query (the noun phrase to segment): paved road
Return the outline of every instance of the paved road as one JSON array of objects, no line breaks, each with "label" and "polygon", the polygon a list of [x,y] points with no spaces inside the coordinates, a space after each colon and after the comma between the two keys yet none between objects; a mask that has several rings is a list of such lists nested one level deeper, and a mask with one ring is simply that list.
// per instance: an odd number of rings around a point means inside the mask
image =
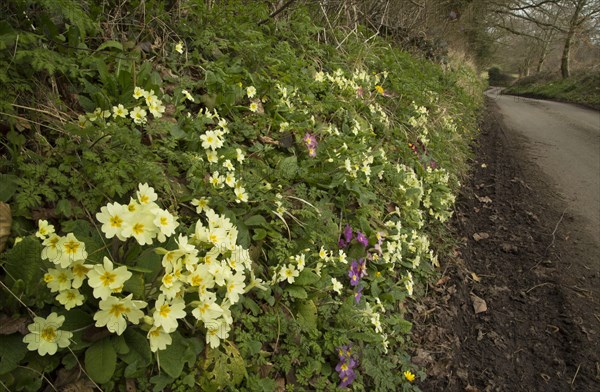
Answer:
[{"label": "paved road", "polygon": [[528,150],[533,161],[540,166],[544,173],[550,177],[559,191],[565,199],[571,212],[583,217],[582,221],[597,243],[600,242],[600,112],[568,104],[504,95],[499,95],[500,88],[492,88],[485,94],[498,104],[502,115],[503,125],[525,136],[529,143]]}]

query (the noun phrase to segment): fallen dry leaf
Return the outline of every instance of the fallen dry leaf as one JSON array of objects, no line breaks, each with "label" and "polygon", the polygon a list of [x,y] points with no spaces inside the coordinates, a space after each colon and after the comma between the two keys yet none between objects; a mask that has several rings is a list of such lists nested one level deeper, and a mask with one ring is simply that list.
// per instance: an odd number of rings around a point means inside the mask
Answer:
[{"label": "fallen dry leaf", "polygon": [[480,197],[476,195],[475,195],[478,200],[483,203],[492,203],[492,199],[490,197],[486,196]]},{"label": "fallen dry leaf", "polygon": [[502,243],[501,246],[502,251],[506,252],[507,253],[517,253],[518,251],[518,247],[512,244],[506,243]]},{"label": "fallen dry leaf", "polygon": [[474,294],[471,294],[471,298],[473,305],[474,310],[476,315],[477,314],[482,313],[487,311],[487,306],[486,301]]},{"label": "fallen dry leaf", "polygon": [[476,273],[472,272],[471,271],[471,276],[475,282],[480,282],[481,280],[481,279]]},{"label": "fallen dry leaf", "polygon": [[481,240],[487,239],[489,238],[489,234],[484,232],[480,232],[482,233],[477,233],[473,234],[473,239],[478,242]]},{"label": "fallen dry leaf", "polygon": [[2,317],[0,320],[0,335],[9,335],[14,333],[19,332],[24,335],[29,332],[26,326],[30,322],[28,318],[23,317],[15,319],[8,318]]},{"label": "fallen dry leaf", "polygon": [[0,202],[0,253],[5,249],[7,241],[10,235],[12,222],[12,216],[10,206],[4,202]]}]

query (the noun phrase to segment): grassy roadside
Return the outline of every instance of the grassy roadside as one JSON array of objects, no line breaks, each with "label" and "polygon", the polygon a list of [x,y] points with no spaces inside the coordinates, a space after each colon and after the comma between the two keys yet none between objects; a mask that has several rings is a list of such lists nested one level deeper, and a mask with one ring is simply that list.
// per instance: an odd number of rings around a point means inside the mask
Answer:
[{"label": "grassy roadside", "polygon": [[551,74],[545,73],[520,79],[511,86],[503,91],[507,94],[519,95],[533,98],[537,98],[553,100],[584,105],[596,109],[600,109],[600,73],[597,72],[593,73],[584,73],[573,76],[563,80],[558,74]]},{"label": "grassy roadside", "polygon": [[33,11],[19,3],[8,5],[0,31],[0,88],[8,93],[1,98],[0,200],[11,206],[12,225],[7,250],[0,255],[4,302],[0,312],[23,326],[0,335],[0,381],[14,391],[36,391],[49,387],[101,385],[105,390],[125,390],[133,383],[138,390],[331,390],[341,384],[368,391],[414,390],[425,375],[409,361],[411,323],[405,313],[410,297],[420,295],[421,285],[434,271],[459,182],[467,169],[468,145],[476,133],[483,83],[463,61],[452,62],[449,69],[415,58],[368,32],[323,28],[308,9],[297,9],[272,21],[268,8],[235,1],[208,9],[203,3],[172,11],[158,1],[100,10],[91,3],[63,0],[61,9],[46,1]]}]

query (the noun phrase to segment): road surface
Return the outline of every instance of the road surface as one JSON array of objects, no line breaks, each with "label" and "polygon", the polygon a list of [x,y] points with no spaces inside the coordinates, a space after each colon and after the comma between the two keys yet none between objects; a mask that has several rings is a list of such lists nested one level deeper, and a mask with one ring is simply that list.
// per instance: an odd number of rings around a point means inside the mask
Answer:
[{"label": "road surface", "polygon": [[582,225],[591,234],[596,244],[600,243],[600,112],[569,104],[505,95],[500,95],[500,88],[492,88],[485,93],[494,100],[500,109],[503,125],[525,137],[529,144],[528,149],[531,158],[553,182],[557,190],[564,198],[571,213],[581,216]]}]

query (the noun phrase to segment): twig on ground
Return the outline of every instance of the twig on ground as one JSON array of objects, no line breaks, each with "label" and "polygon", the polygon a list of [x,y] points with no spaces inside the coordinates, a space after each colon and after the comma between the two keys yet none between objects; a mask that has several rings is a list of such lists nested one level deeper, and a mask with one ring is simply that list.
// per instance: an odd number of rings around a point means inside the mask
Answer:
[{"label": "twig on ground", "polygon": [[548,246],[545,251],[545,255],[547,255],[549,248],[554,244],[555,240],[555,235],[559,225],[563,219],[564,217],[565,211],[566,213],[567,208],[565,208],[552,233],[552,240],[550,244]]},{"label": "twig on ground", "polygon": [[545,282],[534,286],[527,290],[526,293],[527,294],[531,291],[537,288],[548,285],[552,285],[554,283],[549,282]]},{"label": "twig on ground", "polygon": [[579,364],[575,374],[571,382],[572,387],[573,386],[576,378],[579,372],[581,365],[582,364]]}]

